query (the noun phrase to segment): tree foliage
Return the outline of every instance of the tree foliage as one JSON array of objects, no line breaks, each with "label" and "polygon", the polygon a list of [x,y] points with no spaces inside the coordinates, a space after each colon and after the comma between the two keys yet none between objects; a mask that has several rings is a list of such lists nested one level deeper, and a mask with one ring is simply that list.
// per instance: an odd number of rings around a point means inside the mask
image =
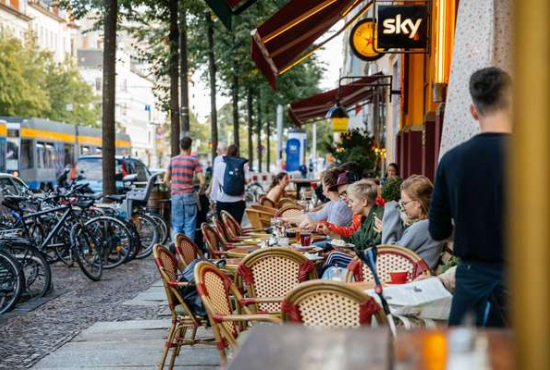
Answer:
[{"label": "tree foliage", "polygon": [[378,169],[378,158],[374,150],[374,138],[368,131],[360,129],[354,129],[342,134],[340,142],[334,145],[331,140],[324,143],[325,149],[334,156],[339,163],[354,162],[359,163],[364,170],[364,175],[369,176],[375,176]]},{"label": "tree foliage", "polygon": [[[0,33],[0,97],[0,115],[8,116],[39,117],[76,124],[93,126],[97,124],[99,117],[98,107],[93,105],[96,99],[91,88],[80,76],[75,67],[68,63],[64,64],[56,63],[50,53],[38,50],[30,35],[25,46],[18,39],[7,33]],[[73,111],[67,111],[67,104],[72,104]]]}]

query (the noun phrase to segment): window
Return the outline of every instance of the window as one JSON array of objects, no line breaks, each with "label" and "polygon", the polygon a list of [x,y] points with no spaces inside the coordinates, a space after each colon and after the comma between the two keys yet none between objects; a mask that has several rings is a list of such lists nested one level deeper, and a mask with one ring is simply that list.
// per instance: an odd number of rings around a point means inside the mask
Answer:
[{"label": "window", "polygon": [[13,184],[11,180],[7,177],[3,177],[5,178],[0,178],[0,190],[3,196],[8,195],[18,195],[16,189]]},{"label": "window", "polygon": [[18,195],[24,195],[28,193],[29,191],[28,187],[20,180],[17,178],[13,178],[11,179]]},{"label": "window", "polygon": [[90,154],[90,147],[86,146],[81,146],[81,155],[86,155]]},{"label": "window", "polygon": [[45,159],[45,144],[42,142],[37,142],[36,145],[37,161],[37,165],[36,165],[38,169],[45,168],[44,157]]},{"label": "window", "polygon": [[33,141],[28,139],[21,139],[21,150],[20,154],[21,154],[20,158],[21,162],[20,165],[22,170],[28,169],[32,169],[34,166],[34,153],[33,149],[34,149]]},{"label": "window", "polygon": [[87,158],[78,160],[76,168],[76,175],[80,177],[84,180],[97,181],[102,181],[103,174],[102,167],[102,162],[101,158]]},{"label": "window", "polygon": [[4,155],[6,152],[6,141],[3,139],[1,139],[0,142],[0,172],[5,172],[6,170],[6,156]]},{"label": "window", "polygon": [[144,182],[148,181],[149,177],[149,173],[145,165],[142,163],[138,161],[133,161],[133,165],[132,168],[133,172],[137,174],[137,181]]},{"label": "window", "polygon": [[6,146],[6,170],[11,171],[15,171],[19,170],[19,146],[18,144],[19,140],[14,138],[8,138]]},{"label": "window", "polygon": [[72,167],[74,160],[74,145],[72,144],[64,144],[63,147],[63,158],[64,158],[63,162],[63,166],[71,165]]}]

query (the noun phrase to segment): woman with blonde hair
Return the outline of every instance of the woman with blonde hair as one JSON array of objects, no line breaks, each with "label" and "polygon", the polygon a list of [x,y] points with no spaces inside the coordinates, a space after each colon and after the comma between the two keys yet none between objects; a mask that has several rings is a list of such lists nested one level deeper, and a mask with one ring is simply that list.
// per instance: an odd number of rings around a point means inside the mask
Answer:
[{"label": "woman with blonde hair", "polygon": [[429,267],[434,269],[437,265],[445,242],[438,242],[433,240],[429,233],[429,229],[428,214],[431,197],[433,190],[433,185],[427,177],[419,175],[412,175],[401,184],[401,200],[398,202],[388,202],[385,206],[383,221],[379,219],[375,220],[377,228],[382,230],[382,244],[393,244],[405,247],[415,252],[426,261]]}]

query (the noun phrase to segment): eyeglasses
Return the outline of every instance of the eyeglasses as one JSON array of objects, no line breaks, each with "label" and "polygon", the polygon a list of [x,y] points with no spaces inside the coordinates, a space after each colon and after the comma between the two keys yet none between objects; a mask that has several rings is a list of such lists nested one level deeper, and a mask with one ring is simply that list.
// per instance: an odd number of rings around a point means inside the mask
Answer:
[{"label": "eyeglasses", "polygon": [[406,205],[412,202],[414,202],[414,200],[410,200],[406,202],[402,201],[404,200],[399,200],[399,205],[400,209],[405,210]]}]

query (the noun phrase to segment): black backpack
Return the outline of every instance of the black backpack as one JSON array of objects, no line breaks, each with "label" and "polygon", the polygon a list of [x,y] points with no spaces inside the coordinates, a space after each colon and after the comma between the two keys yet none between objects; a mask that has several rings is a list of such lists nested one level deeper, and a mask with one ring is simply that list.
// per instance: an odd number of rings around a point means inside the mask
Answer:
[{"label": "black backpack", "polygon": [[235,196],[239,196],[245,193],[245,181],[244,166],[248,161],[248,160],[241,158],[236,157],[224,156],[223,159],[226,165],[226,169],[225,170],[222,190],[226,195]]}]

